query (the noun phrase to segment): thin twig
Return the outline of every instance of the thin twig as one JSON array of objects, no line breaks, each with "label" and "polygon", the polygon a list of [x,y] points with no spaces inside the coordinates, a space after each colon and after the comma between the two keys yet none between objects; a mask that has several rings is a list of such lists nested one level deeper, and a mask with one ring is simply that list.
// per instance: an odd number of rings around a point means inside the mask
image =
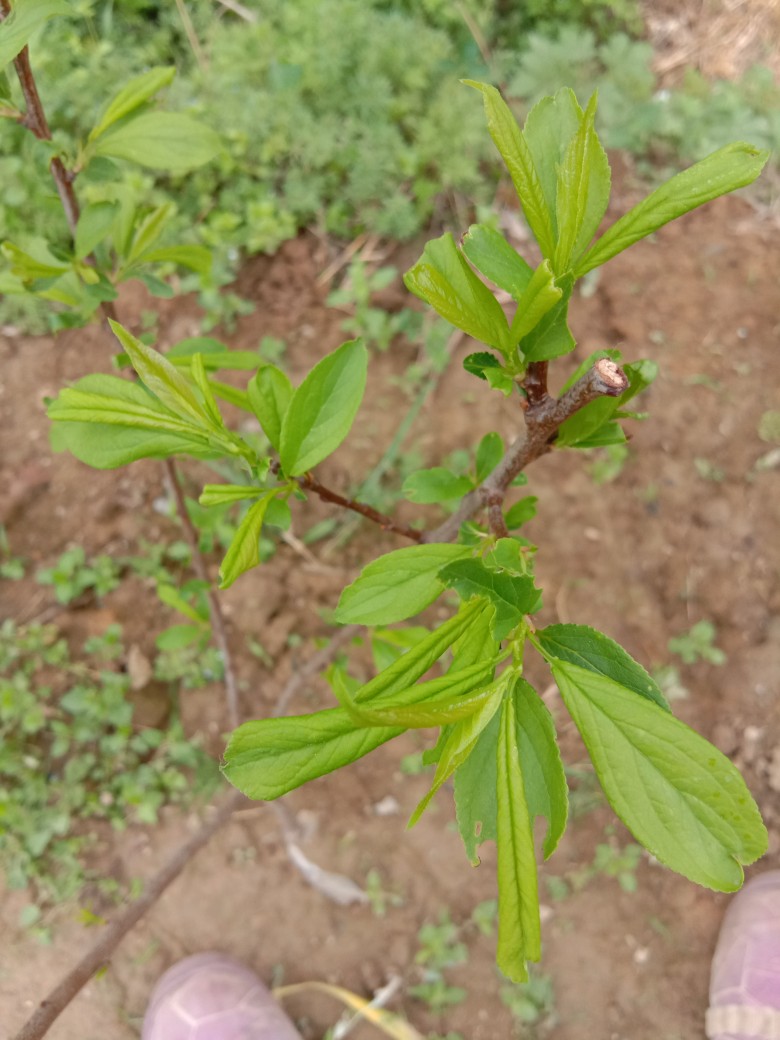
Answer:
[{"label": "thin twig", "polygon": [[176,7],[191,49],[202,72],[208,71],[208,61],[198,38],[191,18],[188,10],[183,0],[175,0]]},{"label": "thin twig", "polygon": [[222,6],[236,14],[244,20],[252,24],[256,24],[258,19],[256,13],[247,8],[236,0],[217,0]]},{"label": "thin twig", "polygon": [[[52,135],[45,114],[30,64],[28,47],[24,47],[13,61],[25,100],[26,112],[22,120],[23,124],[40,140],[52,140]],[[75,237],[79,214],[79,209],[72,182],[72,177],[65,168],[60,158],[56,156],[50,161],[50,169],[58,191],[71,235]],[[0,22],[11,13],[10,0],[0,0]]]},{"label": "thin twig", "polygon": [[237,683],[228,640],[226,623],[217,592],[214,588],[198,543],[198,534],[188,512],[185,497],[177,477],[177,473],[173,460],[167,458],[164,462],[166,483],[175,503],[177,512],[182,525],[185,538],[191,550],[193,567],[199,579],[207,583],[207,593],[210,617],[215,639],[219,649],[223,664],[228,719],[231,729],[235,729],[240,723]]},{"label": "thin twig", "polygon": [[328,488],[309,472],[296,479],[302,489],[315,493],[323,500],[357,513],[377,524],[383,529],[397,533],[415,542],[420,542],[423,537],[421,532],[382,513],[370,506],[353,499],[344,497]]},{"label": "thin twig", "polygon": [[628,388],[628,380],[623,371],[611,360],[604,358],[598,361],[557,400],[548,394],[537,394],[535,403],[529,402],[525,415],[526,428],[508,449],[498,466],[480,486],[464,497],[458,510],[440,526],[423,534],[421,540],[425,543],[450,541],[456,537],[461,525],[472,518],[481,510],[503,500],[505,493],[516,476],[532,462],[551,449],[555,434],[562,423],[587,404],[603,396],[618,396]]}]

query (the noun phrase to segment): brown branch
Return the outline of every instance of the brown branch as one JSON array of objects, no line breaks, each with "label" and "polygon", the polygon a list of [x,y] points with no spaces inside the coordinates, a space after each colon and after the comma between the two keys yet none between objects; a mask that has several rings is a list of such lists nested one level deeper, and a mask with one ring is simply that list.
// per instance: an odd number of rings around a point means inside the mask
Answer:
[{"label": "brown branch", "polygon": [[[35,80],[30,65],[28,48],[26,46],[13,61],[25,100],[26,112],[22,122],[39,140],[52,140],[52,135],[45,114]],[[74,238],[79,215],[79,208],[72,182],[72,178],[59,157],[55,156],[50,163],[50,169],[58,191],[71,234]],[[11,13],[10,0],[0,0],[0,22]]]},{"label": "brown branch", "polygon": [[315,493],[323,500],[355,512],[377,524],[383,529],[397,533],[411,540],[418,542],[423,541],[423,533],[405,524],[401,523],[369,506],[354,499],[347,498],[328,488],[309,472],[296,479],[301,488]]},{"label": "brown branch", "polygon": [[530,362],[523,383],[527,397],[528,405],[532,407],[541,405],[549,396],[547,387],[548,361]]},{"label": "brown branch", "polygon": [[199,579],[207,583],[208,589],[207,594],[211,621],[215,640],[219,649],[223,664],[228,719],[231,729],[235,729],[240,723],[240,717],[238,699],[238,689],[227,634],[227,627],[217,592],[214,588],[198,543],[198,534],[188,512],[184,495],[177,476],[177,472],[172,459],[165,459],[164,464],[166,483],[175,503],[186,540],[191,550],[193,567]]},{"label": "brown branch", "polygon": [[550,450],[555,434],[562,423],[587,404],[603,396],[618,396],[628,388],[628,380],[624,372],[611,360],[605,358],[598,361],[557,400],[545,393],[537,396],[535,404],[529,403],[525,414],[525,431],[514,441],[493,473],[477,488],[464,497],[458,510],[440,526],[423,534],[421,540],[425,543],[450,541],[456,537],[461,525],[472,518],[482,509],[502,502],[508,488],[516,476],[532,462]]}]

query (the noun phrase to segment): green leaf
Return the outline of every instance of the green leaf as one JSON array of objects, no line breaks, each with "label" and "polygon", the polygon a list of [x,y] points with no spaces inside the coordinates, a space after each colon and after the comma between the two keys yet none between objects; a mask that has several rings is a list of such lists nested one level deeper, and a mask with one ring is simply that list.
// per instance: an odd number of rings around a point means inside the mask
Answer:
[{"label": "green leaf", "polygon": [[166,458],[176,455],[186,455],[203,459],[213,459],[224,455],[224,451],[210,445],[203,438],[167,432],[157,429],[142,429],[90,421],[70,421],[52,422],[50,438],[54,452],[68,451],[82,462],[96,469],[114,469],[144,458]]},{"label": "green leaf", "polygon": [[455,499],[461,498],[471,490],[473,485],[469,478],[459,476],[442,467],[434,467],[429,469],[417,471],[405,479],[402,488],[402,495],[410,501],[421,504],[434,504]]},{"label": "green leaf", "polygon": [[481,734],[498,711],[509,677],[509,673],[505,673],[481,691],[479,707],[460,721],[456,721],[448,730],[439,754],[437,765],[431,787],[415,809],[407,826],[412,828],[418,821],[439,789],[472,752]]},{"label": "green leaf", "polygon": [[155,111],[144,113],[101,135],[91,146],[91,154],[127,160],[148,168],[166,170],[173,173],[183,173],[208,163],[217,156],[221,149],[220,139],[212,130],[194,119],[181,114]]},{"label": "green leaf", "polygon": [[77,226],[75,238],[75,255],[77,259],[83,259],[90,255],[96,247],[106,236],[112,227],[120,208],[117,202],[102,202],[89,205],[82,210]]},{"label": "green leaf", "polygon": [[581,120],[578,130],[567,146],[563,161],[558,169],[556,200],[557,239],[555,253],[555,271],[560,274],[568,270],[577,242],[586,234],[588,242],[595,232],[595,226],[589,232],[585,227],[586,216],[596,220],[596,227],[606,211],[609,195],[609,179],[606,194],[601,193],[599,208],[588,213],[591,183],[597,170],[597,182],[602,183],[604,153],[596,135],[594,125],[597,97],[594,93]]},{"label": "green leaf", "polygon": [[472,865],[477,866],[480,862],[477,850],[482,843],[496,840],[496,827],[497,747],[500,716],[497,711],[472,745],[467,757],[457,766],[454,776],[454,791],[457,822],[467,855]]},{"label": "green leaf", "polygon": [[198,353],[193,356],[191,363],[191,376],[200,393],[205,410],[215,429],[225,429],[225,425],[215,399],[214,394],[207,376],[202,354]]},{"label": "green leaf", "polygon": [[737,891],[743,880],[742,864],[751,864],[767,850],[767,835],[757,808],[738,770],[721,752],[676,718],[612,679],[568,662],[556,661],[551,665],[558,687],[588,749],[608,801],[636,839],[662,863],[698,884],[720,891]]},{"label": "green leaf", "polygon": [[93,375],[84,378],[72,387],[63,389],[55,400],[48,406],[48,415],[53,420],[63,422],[102,423],[111,426],[127,426],[156,433],[165,431],[200,441],[205,446],[208,442],[208,436],[202,428],[176,415],[142,387],[112,376]]},{"label": "green leaf", "polygon": [[533,270],[530,266],[498,231],[486,225],[475,224],[471,226],[462,241],[462,249],[466,257],[486,278],[518,300],[528,285],[533,275]]},{"label": "green leaf", "polygon": [[219,428],[186,379],[161,353],[144,344],[125,329],[117,322],[109,319],[109,325],[131,360],[133,367],[141,380],[166,408],[196,426],[204,426],[209,429]]},{"label": "green leaf", "polygon": [[557,624],[535,631],[534,640],[548,662],[568,662],[609,678],[639,695],[650,700],[667,711],[671,710],[667,701],[657,684],[642,666],[631,657],[624,648],[604,634],[588,626],[572,624]]},{"label": "green leaf", "polygon": [[[402,727],[371,727],[357,729],[347,712],[339,708],[297,717],[258,720],[246,723],[233,732],[226,750],[223,770],[228,780],[251,798],[272,799],[359,758],[403,731]],[[482,611],[483,605],[476,601],[464,608],[359,690],[354,700],[361,704],[381,695],[392,695],[407,689],[412,704],[419,693],[421,686],[412,686],[466,630]]]},{"label": "green leaf", "polygon": [[[212,254],[207,248],[195,245],[180,245],[152,249],[137,256],[135,262],[152,263],[172,263],[191,270],[203,276],[208,276],[212,269]],[[257,356],[255,355],[253,364],[257,365]]]},{"label": "green leaf", "polygon": [[463,366],[466,371],[478,377],[483,380],[487,380],[486,370],[490,369],[504,371],[501,362],[494,355],[487,352],[477,352],[469,355],[463,360]]},{"label": "green leaf", "polygon": [[126,259],[128,264],[140,262],[142,257],[149,252],[161,236],[165,228],[171,221],[175,213],[175,206],[169,202],[151,211],[134,227],[132,241],[129,247]]},{"label": "green leaf", "polygon": [[668,180],[610,227],[580,259],[575,267],[575,276],[579,278],[594,268],[602,265],[637,241],[649,235],[670,221],[720,196],[750,184],[758,177],[770,154],[741,141],[726,146]]},{"label": "green leaf", "polygon": [[509,347],[507,319],[494,295],[477,276],[457,248],[451,234],[447,233],[427,243],[421,258],[404,276],[404,283],[410,291],[429,304],[445,319],[474,338],[488,344],[505,354]]},{"label": "green leaf", "polygon": [[557,211],[558,171],[563,161],[569,144],[576,134],[581,124],[583,114],[573,90],[562,87],[555,95],[542,98],[530,109],[523,128],[523,136],[528,146],[541,186],[554,231],[557,235],[556,215]]},{"label": "green leaf", "polygon": [[177,73],[175,67],[155,67],[130,80],[112,99],[105,107],[96,125],[90,133],[88,140],[93,141],[106,131],[111,125],[137,109],[163,88],[171,83]]},{"label": "green leaf", "polygon": [[385,554],[365,567],[357,579],[343,590],[334,617],[338,624],[360,623],[370,625],[387,624],[407,619],[422,611],[439,596],[445,587],[437,576],[439,570],[447,563],[468,557],[472,551],[465,545],[431,544],[407,547]]},{"label": "green leaf", "polygon": [[499,434],[494,431],[483,436],[477,448],[476,455],[476,478],[478,483],[483,482],[498,465],[502,460],[504,453],[504,445],[503,440]]},{"label": "green leaf", "polygon": [[202,626],[208,623],[208,615],[204,616],[184,598],[180,592],[171,585],[163,583],[159,583],[157,587],[157,595],[161,602],[175,610],[191,620]]},{"label": "green leaf", "polygon": [[277,492],[275,489],[265,493],[248,511],[238,527],[220,567],[220,589],[227,589],[242,574],[259,564],[259,539],[268,504]]},{"label": "green leaf", "polygon": [[562,298],[563,292],[556,284],[550,261],[545,259],[535,271],[531,280],[519,300],[510,330],[511,342],[518,343],[529,334]]},{"label": "green leaf", "polygon": [[294,389],[288,376],[275,365],[269,364],[262,366],[250,382],[247,389],[251,406],[262,428],[273,448],[279,452],[282,425],[294,393]]},{"label": "green leaf", "polygon": [[200,625],[177,624],[169,627],[158,634],[155,639],[155,646],[160,650],[175,650],[185,648],[194,644],[204,637],[204,627]]},{"label": "green leaf", "polygon": [[74,10],[63,0],[15,0],[11,12],[0,24],[0,69],[14,60],[29,42],[36,30],[53,17],[70,15]]},{"label": "green leaf", "polygon": [[509,530],[513,530],[521,526],[532,519],[536,514],[537,510],[538,496],[525,496],[511,506],[505,515],[505,522]]},{"label": "green leaf", "polygon": [[515,702],[518,749],[528,810],[532,819],[541,815],[549,822],[543,846],[544,858],[548,859],[555,850],[566,828],[568,812],[568,788],[556,736],[554,720],[541,699],[531,685],[522,678],[517,678],[512,692]]},{"label": "green leaf", "polygon": [[378,698],[367,707],[357,704],[344,688],[337,695],[342,707],[348,712],[357,726],[402,726],[406,728],[422,728],[437,727],[463,720],[485,708],[486,703],[496,695],[492,685],[484,682],[485,673],[497,662],[479,661],[454,673],[420,684],[413,704],[408,704],[409,692],[405,690],[390,697]]},{"label": "green leaf", "polygon": [[511,111],[495,87],[474,81],[463,80],[468,85],[482,92],[489,132],[509,172],[520,201],[526,220],[545,257],[552,257],[554,249],[554,238],[551,217],[531,151]]},{"label": "green leaf", "polygon": [[0,251],[5,258],[9,262],[11,273],[25,282],[35,281],[39,279],[58,278],[69,270],[68,266],[60,263],[46,251],[41,248],[42,260],[34,256],[9,241],[4,241],[0,247]]},{"label": "green leaf", "polygon": [[288,476],[299,476],[315,466],[334,451],[348,434],[361,403],[366,381],[367,361],[367,349],[358,339],[347,342],[321,360],[309,373],[293,394],[281,426],[279,454],[283,471]]},{"label": "green leaf", "polygon": [[258,497],[264,493],[264,489],[254,486],[245,486],[228,484],[205,485],[198,500],[200,505],[207,507],[221,505]]},{"label": "green leaf", "polygon": [[568,327],[568,306],[571,293],[571,283],[565,286],[560,279],[557,286],[563,289],[563,296],[542,318],[529,334],[519,341],[519,349],[525,362],[548,360],[570,353],[576,347],[576,342]]},{"label": "green leaf", "polygon": [[527,803],[523,774],[520,763],[517,733],[517,721],[514,699],[510,696],[503,699],[497,746],[496,827],[498,893],[498,932],[497,963],[501,971],[514,982],[527,982],[526,960],[538,961],[541,954],[541,931],[539,915],[538,885],[532,821]]},{"label": "green leaf", "polygon": [[448,586],[455,588],[461,598],[466,600],[473,596],[484,596],[496,606],[495,638],[500,641],[528,614],[536,612],[541,607],[541,594],[534,584],[532,577],[515,577],[505,573],[497,573],[488,569],[477,559],[451,562],[439,572],[440,579]]}]

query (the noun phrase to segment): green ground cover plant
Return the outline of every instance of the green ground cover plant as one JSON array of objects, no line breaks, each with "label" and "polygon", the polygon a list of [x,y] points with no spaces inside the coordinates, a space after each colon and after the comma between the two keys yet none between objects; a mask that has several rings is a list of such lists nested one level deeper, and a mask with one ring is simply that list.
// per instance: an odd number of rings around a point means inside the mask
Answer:
[{"label": "green ground cover plant", "polygon": [[[648,44],[633,37],[641,27],[635,3],[568,0],[507,10],[499,3],[451,5],[352,0],[292,0],[284,4],[263,3],[253,23],[225,11],[220,19],[206,0],[188,5],[203,57],[194,54],[175,7],[109,6],[82,0],[33,37],[35,67],[58,145],[78,167],[77,144],[94,129],[98,98],[112,95],[119,53],[125,77],[175,63],[179,75],[164,74],[165,110],[194,115],[222,136],[219,160],[185,174],[171,166],[132,166],[116,153],[86,164],[80,174],[80,195],[86,204],[136,206],[159,232],[158,250],[172,243],[208,247],[213,263],[178,269],[184,288],[199,288],[211,325],[247,311],[246,301],[220,288],[232,279],[241,256],[270,251],[308,225],[346,238],[363,230],[401,240],[420,231],[432,217],[444,217],[455,227],[468,207],[490,202],[498,173],[473,106],[455,84],[460,76],[500,81],[522,114],[540,97],[568,83],[583,105],[596,87],[600,91],[599,129],[605,144],[671,166],[698,159],[740,135],[770,150],[780,144],[779,94],[770,72],[757,66],[740,83],[709,83],[691,73],[679,90],[659,92]],[[0,81],[1,136],[0,179],[8,186],[0,203],[0,238],[28,252],[68,249],[68,229],[55,196],[44,186],[48,150],[13,122],[21,98],[13,81]],[[0,277],[0,319],[41,331],[57,311],[21,292],[8,267]],[[155,294],[170,294],[174,257],[170,254],[166,266],[133,271]]]},{"label": "green ground cover plant", "polygon": [[[134,263],[181,263],[197,246],[148,244],[150,216],[124,200],[78,203],[72,182],[107,154],[123,160],[154,155],[163,169],[199,168],[220,152],[212,132],[190,116],[157,111],[152,100],[171,72],[156,68],[130,80],[101,111],[85,139],[68,151],[46,144],[72,238],[60,255],[46,260],[15,248],[9,251],[24,290],[63,302],[70,291],[75,321],[101,308],[136,381],[96,372],[63,389],[48,404],[54,446],[98,470],[182,455],[241,476],[204,484],[198,503],[208,510],[241,501],[247,507],[221,562],[220,589],[228,588],[261,563],[260,537],[266,524],[284,531],[313,495],[358,514],[413,544],[380,554],[342,592],[334,613],[336,624],[371,629],[377,673],[365,683],[347,665],[329,672],[337,707],[296,716],[256,719],[236,727],[225,750],[223,773],[250,798],[271,800],[352,762],[410,729],[440,731],[423,758],[435,766],[430,790],[411,816],[412,826],[450,778],[466,856],[477,865],[482,842],[497,844],[498,966],[512,982],[528,981],[528,964],[541,958],[538,863],[552,855],[568,823],[568,789],[551,713],[526,676],[528,658],[548,669],[583,740],[607,800],[634,836],[661,863],[697,883],[724,892],[740,887],[743,870],[767,850],[767,833],[740,773],[724,755],[678,719],[649,673],[610,637],[582,623],[544,625],[534,563],[537,549],[521,531],[539,503],[514,491],[528,482],[527,467],[552,451],[574,451],[625,443],[623,422],[642,418],[633,401],[653,380],[657,366],[649,359],[626,363],[616,348],[599,349],[572,372],[558,397],[548,391],[548,366],[571,355],[576,344],[567,313],[575,283],[670,221],[759,177],[768,155],[750,143],[730,143],[662,184],[599,235],[611,191],[610,166],[596,129],[597,96],[581,107],[573,90],[562,89],[536,103],[521,127],[497,88],[473,79],[466,84],[481,96],[490,136],[503,161],[542,259],[533,268],[490,223],[473,223],[458,244],[449,232],[430,241],[405,278],[406,288],[481,347],[462,360],[486,401],[500,393],[517,407],[518,435],[508,446],[494,430],[481,436],[470,459],[417,471],[405,480],[404,495],[421,508],[417,524],[403,523],[323,485],[315,471],[348,437],[365,389],[370,352],[355,338],[323,356],[295,386],[283,367],[203,336],[176,344],[164,356],[115,320],[111,310],[116,284]],[[16,53],[42,0],[23,0],[0,26],[0,58],[15,59],[28,107],[19,120],[42,141],[53,141],[35,115],[30,64]],[[227,400],[257,421],[254,434],[227,427],[218,401]],[[443,522],[425,527],[426,507],[448,505]],[[433,626],[425,610],[438,600],[450,617]],[[217,377],[227,369],[246,373],[239,390]],[[540,848],[533,838],[536,818],[547,824]],[[512,300],[507,315],[491,286]]]}]

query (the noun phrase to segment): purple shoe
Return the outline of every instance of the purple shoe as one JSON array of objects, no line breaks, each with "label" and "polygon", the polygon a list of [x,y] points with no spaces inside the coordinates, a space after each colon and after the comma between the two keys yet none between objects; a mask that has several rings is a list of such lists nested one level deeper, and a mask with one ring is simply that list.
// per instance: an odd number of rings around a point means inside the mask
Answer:
[{"label": "purple shoe", "polygon": [[300,1034],[259,978],[241,963],[223,954],[213,952],[195,955],[178,962],[163,975],[154,990],[144,1019],[142,1040],[301,1040]]},{"label": "purple shoe", "polygon": [[706,1018],[706,1036],[712,1040],[780,1040],[780,871],[770,871],[754,877],[732,901],[723,922],[712,964],[710,988],[710,1005]]}]

